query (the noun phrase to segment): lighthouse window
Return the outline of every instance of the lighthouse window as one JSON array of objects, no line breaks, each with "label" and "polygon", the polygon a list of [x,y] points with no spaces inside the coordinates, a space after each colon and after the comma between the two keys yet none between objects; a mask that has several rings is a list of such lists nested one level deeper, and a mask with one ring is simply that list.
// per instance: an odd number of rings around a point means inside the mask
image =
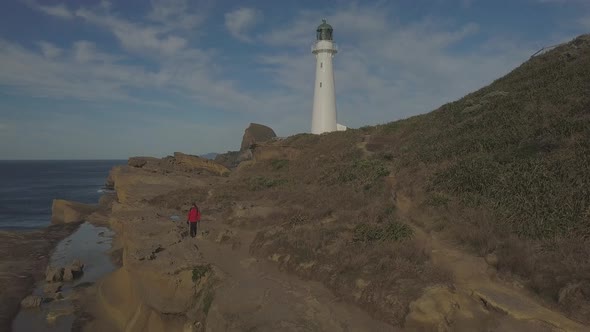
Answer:
[{"label": "lighthouse window", "polygon": [[323,68],[323,62],[320,63],[320,68]]},{"label": "lighthouse window", "polygon": [[321,81],[319,85],[320,85],[321,88],[322,86],[322,82]]}]

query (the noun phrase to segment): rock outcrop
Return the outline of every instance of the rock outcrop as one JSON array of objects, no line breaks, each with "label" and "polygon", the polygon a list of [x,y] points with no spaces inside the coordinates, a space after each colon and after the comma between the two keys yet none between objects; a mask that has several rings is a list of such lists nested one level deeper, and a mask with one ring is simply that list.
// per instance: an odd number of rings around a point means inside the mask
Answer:
[{"label": "rock outcrop", "polygon": [[228,152],[221,154],[217,155],[214,161],[228,168],[235,168],[239,164],[241,155],[240,151],[228,151]]},{"label": "rock outcrop", "polygon": [[242,141],[240,151],[248,150],[253,144],[258,143],[262,143],[276,137],[276,134],[272,128],[260,124],[252,123],[245,130]]},{"label": "rock outcrop", "polygon": [[[179,152],[175,152],[173,156],[169,156],[161,159],[152,157],[133,157],[128,159],[128,166],[135,168],[139,168],[156,173],[165,174],[176,172],[191,173],[199,173],[203,172],[220,176],[227,176],[231,171],[226,167],[214,161],[194,155],[190,155]],[[115,182],[110,175],[111,182]]]},{"label": "rock outcrop", "polygon": [[64,200],[58,199],[54,199],[52,206],[52,215],[51,222],[54,224],[60,224],[84,221],[86,217],[97,211],[98,207],[95,205],[86,204]]},{"label": "rock outcrop", "polygon": [[43,298],[39,296],[35,296],[31,295],[32,296],[28,296],[21,301],[21,307],[24,308],[35,308],[40,306],[43,300]]},{"label": "rock outcrop", "polygon": [[214,174],[224,176],[230,173],[229,169],[211,160],[192,155],[189,155],[178,152],[174,152],[174,156],[176,169],[179,169],[184,171],[205,170],[210,172]]}]

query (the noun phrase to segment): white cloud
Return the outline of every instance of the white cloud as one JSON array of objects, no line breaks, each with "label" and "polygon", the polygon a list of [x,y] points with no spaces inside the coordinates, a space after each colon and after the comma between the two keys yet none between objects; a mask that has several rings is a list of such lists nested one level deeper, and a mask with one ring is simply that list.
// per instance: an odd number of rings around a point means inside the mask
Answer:
[{"label": "white cloud", "polygon": [[47,6],[37,5],[36,8],[49,15],[61,18],[72,18],[73,16],[72,12],[63,4],[57,4],[59,5],[51,6]]},{"label": "white cloud", "polygon": [[[47,57],[11,42],[0,40],[0,59],[3,69],[0,73],[0,83],[39,96],[104,101],[130,101],[140,103],[160,103],[169,108],[179,107],[173,101],[139,98],[127,91],[158,91],[158,95],[178,97],[193,102],[195,108],[206,108],[215,111],[242,112],[254,121],[262,121],[275,129],[280,136],[309,130],[314,76],[314,58],[309,48],[315,37],[315,29],[321,18],[311,11],[294,12],[293,19],[259,36],[252,35],[252,29],[261,17],[246,7],[225,15],[227,28],[238,38],[249,41],[262,41],[274,51],[259,54],[252,66],[256,72],[269,77],[271,81],[263,91],[251,89],[248,81],[232,80],[232,72],[223,66],[221,50],[206,50],[190,44],[183,28],[203,23],[194,17],[182,20],[187,5],[185,1],[154,2],[152,10],[141,21],[125,19],[111,12],[108,5],[101,10],[82,8],[71,14],[83,22],[97,26],[114,35],[125,52],[126,62],[120,61],[121,53],[106,52],[90,41],[79,41],[57,58]],[[384,122],[428,111],[477,89],[506,73],[527,58],[538,46],[501,36],[459,52],[454,47],[469,38],[481,40],[479,25],[472,23],[461,24],[429,18],[407,23],[400,23],[395,12],[382,3],[375,6],[354,5],[334,9],[327,21],[334,26],[336,42],[340,44],[340,53],[334,58],[339,122],[353,127]],[[212,137],[224,131],[211,130]],[[151,63],[149,67],[143,64],[146,59]],[[184,22],[173,26],[173,21]]]},{"label": "white cloud", "polygon": [[225,14],[225,25],[231,35],[240,40],[248,42],[252,40],[248,34],[253,27],[262,19],[262,14],[258,10],[251,8],[240,8]]},{"label": "white cloud", "polygon": [[190,4],[188,0],[151,0],[152,8],[150,12],[147,16],[148,19],[154,22],[162,24],[168,29],[180,29],[189,30],[195,28],[204,22],[205,18],[203,14],[192,12]]},{"label": "white cloud", "polygon": [[151,74],[137,67],[119,65],[112,63],[107,63],[100,65],[89,65],[75,62],[76,50],[72,51],[75,57],[49,58],[24,48],[16,44],[0,39],[0,61],[3,69],[0,73],[0,83],[12,88],[17,91],[39,97],[44,96],[56,98],[72,98],[85,100],[106,98],[110,100],[117,100],[134,101],[125,92],[122,87],[130,85],[137,86],[146,86]]},{"label": "white cloud", "polygon": [[578,21],[579,25],[584,29],[590,30],[590,16],[586,16],[586,17],[579,18]]},{"label": "white cloud", "polygon": [[186,47],[186,39],[173,35],[166,34],[160,29],[156,27],[133,23],[116,17],[112,15],[104,15],[85,9],[80,9],[76,12],[76,16],[84,19],[90,23],[98,25],[111,31],[118,39],[123,47],[129,51],[138,53],[147,54],[155,53],[157,55],[171,56]]},{"label": "white cloud", "polygon": [[40,47],[43,54],[46,58],[54,58],[60,56],[62,53],[62,49],[58,47],[57,47],[51,43],[44,41],[40,41],[42,42],[38,42],[39,47]]},{"label": "white cloud", "polygon": [[73,44],[72,51],[74,60],[80,63],[100,62],[109,63],[113,63],[122,57],[116,57],[116,56],[99,51],[95,43],[85,40],[81,40],[83,41],[78,41]]},{"label": "white cloud", "polygon": [[[467,38],[477,36],[480,27],[472,22],[460,25],[428,18],[415,22],[401,24],[396,22],[391,13],[381,7],[362,7],[352,6],[333,11],[327,22],[334,26],[335,41],[339,43],[340,51],[334,59],[339,121],[352,127],[388,121],[429,111],[446,102],[456,99],[489,83],[494,79],[503,75],[526,59],[534,47],[516,40],[502,43],[494,42],[457,53],[453,47]],[[293,46],[289,53],[266,55],[259,58],[273,74],[276,84],[293,91],[301,102],[299,108],[311,108],[314,61],[308,47],[314,39],[315,26],[319,24],[317,16],[310,12],[302,12],[291,22],[287,22],[282,29],[276,29],[261,37],[266,43],[280,47]]]}]

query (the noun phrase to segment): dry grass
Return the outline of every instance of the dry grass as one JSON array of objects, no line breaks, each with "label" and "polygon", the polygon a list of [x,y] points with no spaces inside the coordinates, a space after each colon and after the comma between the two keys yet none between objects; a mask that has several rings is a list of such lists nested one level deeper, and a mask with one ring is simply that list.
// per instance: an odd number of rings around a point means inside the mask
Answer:
[{"label": "dry grass", "polygon": [[392,237],[378,239],[374,238],[358,241],[356,229],[364,223],[355,223],[354,217],[349,220],[338,220],[325,224],[320,224],[296,217],[287,219],[279,226],[259,233],[251,247],[252,253],[265,257],[273,257],[284,270],[297,274],[302,277],[321,281],[343,299],[359,304],[367,310],[375,317],[397,325],[402,324],[410,302],[420,296],[423,289],[429,285],[450,282],[450,275],[432,265],[427,248],[417,240],[410,238]]}]

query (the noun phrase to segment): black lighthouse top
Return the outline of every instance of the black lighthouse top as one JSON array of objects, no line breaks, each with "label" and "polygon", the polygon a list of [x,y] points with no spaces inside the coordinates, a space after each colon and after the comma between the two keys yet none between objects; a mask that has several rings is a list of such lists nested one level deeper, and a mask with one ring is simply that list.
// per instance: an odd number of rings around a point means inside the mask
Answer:
[{"label": "black lighthouse top", "polygon": [[326,19],[322,19],[322,24],[319,25],[316,31],[317,32],[316,37],[317,40],[328,40],[332,41],[333,39],[333,30],[332,26],[326,23]]}]

